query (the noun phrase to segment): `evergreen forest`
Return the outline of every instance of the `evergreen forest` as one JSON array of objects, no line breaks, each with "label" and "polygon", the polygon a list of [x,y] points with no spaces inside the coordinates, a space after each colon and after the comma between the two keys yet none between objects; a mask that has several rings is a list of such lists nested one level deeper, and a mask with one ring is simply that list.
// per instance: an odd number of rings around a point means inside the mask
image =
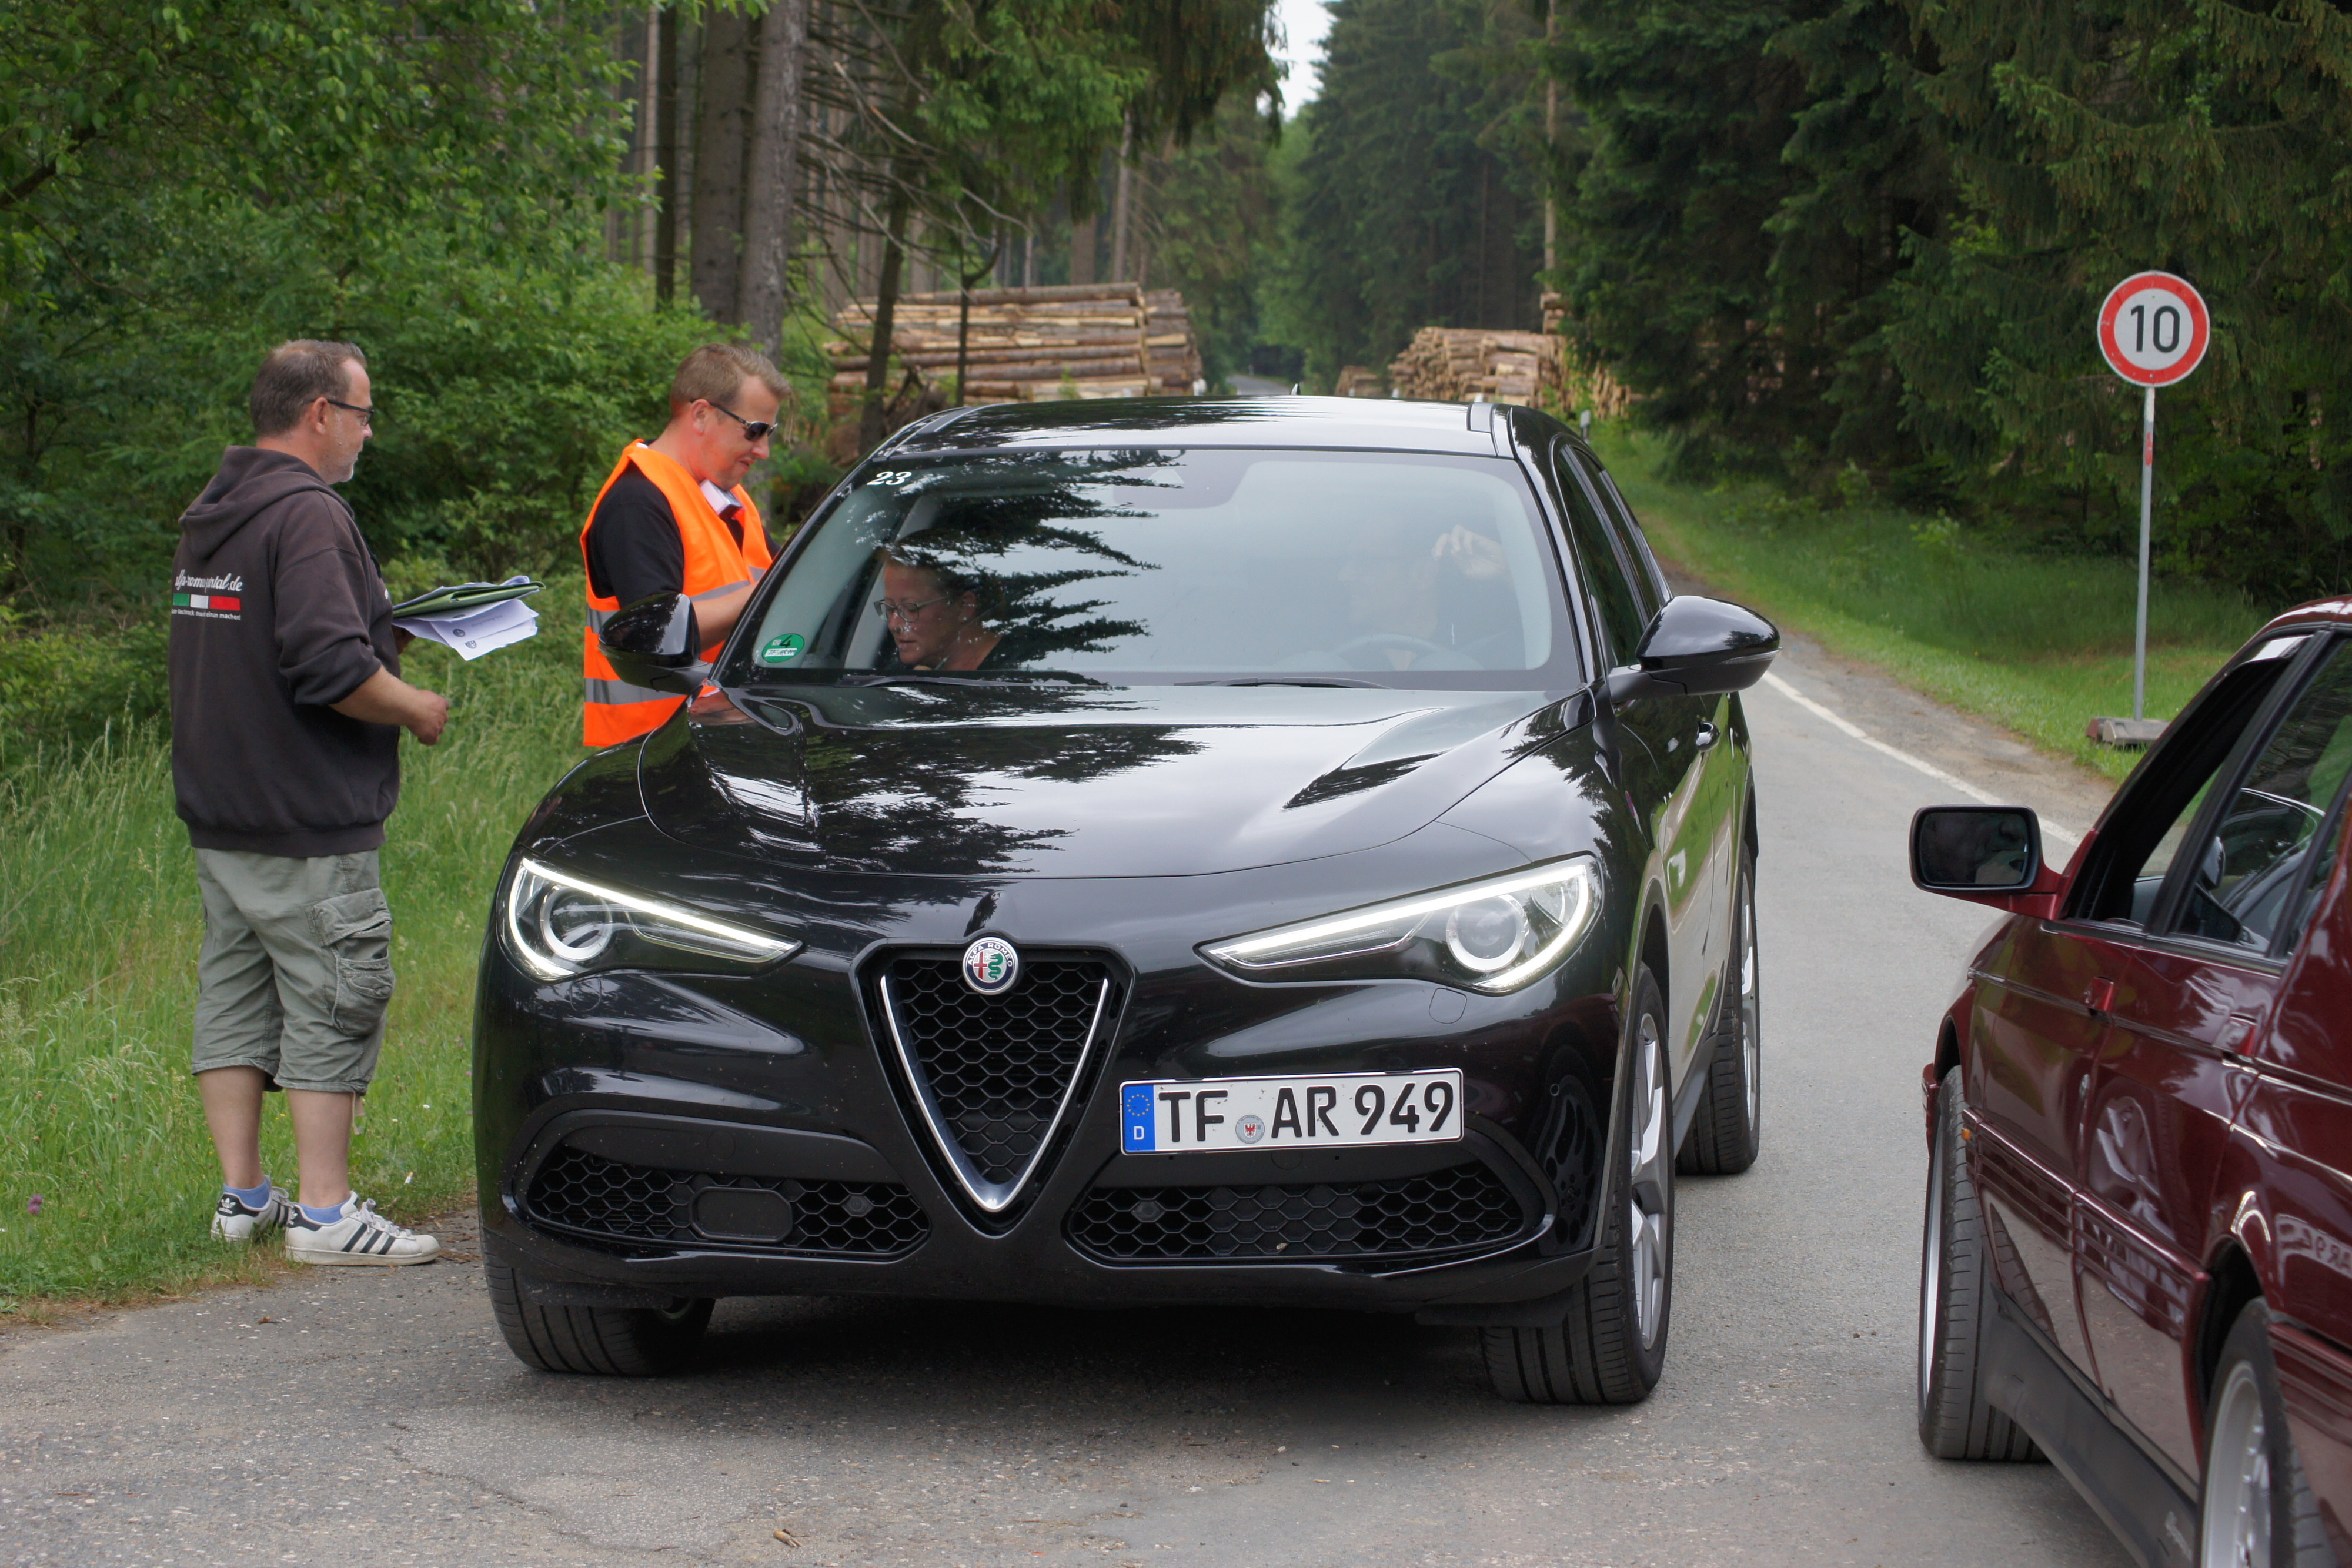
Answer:
[{"label": "evergreen forest", "polygon": [[[2212,306],[2213,350],[2193,378],[2163,394],[2159,570],[2282,605],[2352,584],[2352,6],[2317,0],[1331,0],[1318,91],[1289,80],[1270,0],[695,0],[604,8],[504,0],[0,0],[0,711],[30,733],[152,703],[162,588],[178,514],[244,428],[243,390],[262,350],[288,336],[350,337],[369,350],[382,418],[350,496],[397,580],[563,569],[587,504],[622,441],[658,425],[669,368],[698,341],[738,336],[771,350],[801,387],[794,442],[765,479],[789,519],[838,475],[844,437],[824,428],[831,318],[850,298],[1129,279],[1184,294],[1209,379],[1333,387],[1350,366],[1378,373],[1426,325],[1559,331],[1574,365],[1613,377],[1682,479],[1765,483],[1832,503],[1873,496],[2023,550],[2113,557],[2136,537],[2137,396],[2097,359],[2091,321],[2113,282],[2148,268],[2189,277]],[[890,417],[886,341],[854,436],[870,444]]]}]

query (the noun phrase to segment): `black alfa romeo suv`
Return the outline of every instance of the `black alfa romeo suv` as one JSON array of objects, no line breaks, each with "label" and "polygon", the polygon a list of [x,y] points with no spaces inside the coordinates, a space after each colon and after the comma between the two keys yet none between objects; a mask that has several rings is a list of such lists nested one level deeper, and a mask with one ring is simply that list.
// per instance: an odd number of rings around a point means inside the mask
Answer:
[{"label": "black alfa romeo suv", "polygon": [[1515,1400],[1632,1402],[1660,1375],[1670,1320],[1675,1172],[1745,1169],[1759,1144],[1754,802],[1741,699],[1779,645],[1772,627],[1738,606],[1670,594],[1636,523],[1588,446],[1555,420],[1516,407],[1279,398],[1019,405],[948,412],[908,427],[845,478],[771,569],[715,665],[701,664],[689,601],[647,599],[609,619],[602,640],[624,682],[691,698],[650,737],[593,755],[555,787],[521,831],[498,888],[478,986],[475,1101],[488,1279],[508,1343],[541,1369],[634,1375],[676,1365],[725,1294],[851,1294],[1110,1304],[1255,1303],[1355,1308],[1480,1329],[1496,1389]]}]

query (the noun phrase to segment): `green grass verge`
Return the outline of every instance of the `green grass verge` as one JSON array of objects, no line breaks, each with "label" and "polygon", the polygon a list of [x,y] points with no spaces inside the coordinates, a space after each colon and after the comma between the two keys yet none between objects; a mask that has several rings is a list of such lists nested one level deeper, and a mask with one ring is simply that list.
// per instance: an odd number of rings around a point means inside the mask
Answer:
[{"label": "green grass verge", "polygon": [[[125,1300],[265,1273],[268,1261],[210,1241],[205,1231],[219,1177],[187,1066],[201,915],[191,849],[174,811],[165,737],[150,728],[44,768],[16,768],[0,791],[0,1300],[10,1312],[37,1311],[47,1297]],[[404,742],[404,789],[383,855],[383,882],[394,913],[396,989],[382,1064],[354,1144],[354,1186],[385,1211],[409,1220],[460,1202],[472,1187],[469,1048],[473,985],[490,890],[516,828],[547,787],[581,756],[577,579],[552,580],[541,599],[542,634],[467,664],[446,650],[417,643],[404,663],[407,677],[451,697],[451,725],[436,748]],[[282,1104],[272,1095],[263,1131],[267,1168],[289,1184],[296,1173]]]},{"label": "green grass verge", "polygon": [[[2045,750],[2119,779],[2141,754],[2095,745],[2084,733],[2091,716],[2130,715],[2136,588],[2134,568],[2123,560],[2033,557],[1981,545],[1953,522],[1866,506],[1826,510],[1759,485],[1700,489],[1663,479],[1659,442],[1623,431],[1595,431],[1605,460],[1662,554],[1717,589],[1839,653],[1880,666],[1929,695],[2009,728]],[[2147,714],[2169,719],[2266,616],[2241,596],[2204,587],[2158,581],[2151,590]]]}]

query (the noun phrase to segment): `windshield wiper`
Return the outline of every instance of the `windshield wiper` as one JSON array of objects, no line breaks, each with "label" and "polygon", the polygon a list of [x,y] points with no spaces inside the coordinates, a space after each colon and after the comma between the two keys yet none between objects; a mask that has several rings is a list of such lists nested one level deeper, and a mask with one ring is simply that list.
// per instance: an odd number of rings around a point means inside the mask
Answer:
[{"label": "windshield wiper", "polygon": [[1021,687],[1100,685],[1082,678],[1058,674],[968,674],[919,672],[843,673],[842,685],[866,687],[905,684],[996,689]]},{"label": "windshield wiper", "polygon": [[1309,687],[1341,687],[1384,689],[1380,683],[1364,679],[1322,676],[1248,676],[1186,681],[1173,683],[1184,685],[1261,686],[1276,685]]}]

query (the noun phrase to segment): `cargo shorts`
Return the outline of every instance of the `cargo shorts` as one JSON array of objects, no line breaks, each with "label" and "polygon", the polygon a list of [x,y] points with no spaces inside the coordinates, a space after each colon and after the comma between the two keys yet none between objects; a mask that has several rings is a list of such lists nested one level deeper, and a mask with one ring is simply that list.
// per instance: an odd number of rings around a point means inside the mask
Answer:
[{"label": "cargo shorts", "polygon": [[194,1072],[239,1065],[257,1068],[281,1089],[364,1093],[375,1073],[394,980],[389,956],[393,917],[379,882],[377,851],[306,858],[198,848],[195,853],[206,926],[198,961],[199,991],[194,1023]]}]

